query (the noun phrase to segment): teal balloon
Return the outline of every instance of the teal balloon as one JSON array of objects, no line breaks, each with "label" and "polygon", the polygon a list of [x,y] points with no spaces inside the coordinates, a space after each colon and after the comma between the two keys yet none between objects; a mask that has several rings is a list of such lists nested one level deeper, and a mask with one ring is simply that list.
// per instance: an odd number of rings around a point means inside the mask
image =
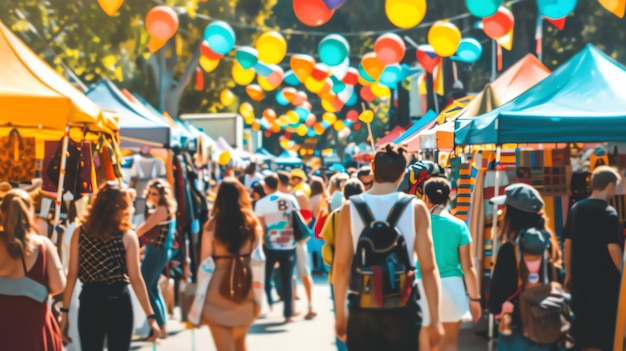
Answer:
[{"label": "teal balloon", "polygon": [[409,77],[414,75],[415,74],[422,73],[424,72],[423,69],[422,69],[418,67],[412,67],[408,65],[403,63],[401,65],[403,72],[404,77]]},{"label": "teal balloon", "polygon": [[318,47],[318,53],[321,61],[329,66],[336,66],[344,62],[344,60],[348,57],[350,49],[349,44],[343,36],[336,34],[330,34],[322,39]]},{"label": "teal balloon", "polygon": [[283,90],[281,90],[276,93],[275,98],[277,103],[282,106],[286,106],[289,105],[289,102],[284,95],[282,91]]},{"label": "teal balloon", "polygon": [[222,55],[226,55],[233,49],[236,39],[235,33],[231,26],[227,22],[221,21],[214,21],[207,26],[204,32],[204,37],[212,51]]},{"label": "teal balloon", "polygon": [[331,125],[331,124],[325,121],[320,122],[320,124],[326,129],[330,127]]},{"label": "teal balloon", "polygon": [[346,84],[344,83],[336,77],[335,76],[331,76],[331,80],[333,81],[333,85],[332,90],[334,93],[338,93],[344,90],[346,86]]},{"label": "teal balloon", "polygon": [[315,137],[317,136],[314,130],[309,128],[307,134],[308,137]]},{"label": "teal balloon", "polygon": [[254,66],[254,68],[255,72],[262,76],[266,78],[267,77],[274,72],[271,66],[268,65],[261,62],[257,62]]},{"label": "teal balloon", "polygon": [[354,122],[347,120],[346,121],[345,119],[344,124],[346,127],[350,127],[354,125]]},{"label": "teal balloon", "polygon": [[366,71],[363,67],[362,64],[359,63],[358,68],[359,76],[360,74],[361,78],[369,82],[375,82],[375,78],[374,80]]},{"label": "teal balloon", "polygon": [[297,113],[301,120],[302,121],[304,122],[310,113],[306,108],[302,107],[297,107],[293,110]]},{"label": "teal balloon", "polygon": [[355,89],[350,97],[347,102],[346,100],[345,106],[346,106],[350,107],[355,105],[358,101],[358,95]]},{"label": "teal balloon", "polygon": [[379,82],[384,85],[390,88],[395,88],[398,83],[404,79],[403,68],[398,64],[392,64],[394,65],[389,65],[385,67],[379,78]]},{"label": "teal balloon", "polygon": [[253,68],[258,62],[258,51],[254,48],[248,46],[237,49],[235,56],[240,65],[245,69]]},{"label": "teal balloon", "polygon": [[577,4],[577,0],[537,0],[538,9],[540,14],[550,19],[560,19],[569,15],[575,9]]},{"label": "teal balloon", "polygon": [[501,0],[465,0],[466,7],[467,7],[469,12],[474,16],[481,18],[489,17],[495,14],[501,5],[503,1]]},{"label": "teal balloon", "polygon": [[468,63],[474,62],[478,60],[482,54],[483,49],[480,42],[473,38],[465,38],[461,40],[461,41],[457,49],[456,55],[451,58],[457,61]]},{"label": "teal balloon", "polygon": [[283,82],[289,85],[293,86],[297,86],[301,84],[301,83],[293,71],[294,70],[288,70],[285,74],[285,76]]}]

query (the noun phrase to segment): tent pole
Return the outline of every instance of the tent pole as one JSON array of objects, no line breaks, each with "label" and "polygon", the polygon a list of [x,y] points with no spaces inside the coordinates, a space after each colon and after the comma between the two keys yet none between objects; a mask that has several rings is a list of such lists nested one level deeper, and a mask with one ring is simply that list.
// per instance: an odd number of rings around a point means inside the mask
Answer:
[{"label": "tent pole", "polygon": [[67,153],[69,141],[70,126],[66,124],[62,145],[62,150],[60,164],[59,178],[57,188],[57,196],[55,202],[54,224],[53,231],[52,241],[56,244],[57,248],[60,248],[59,235],[58,237],[61,205],[63,194],[66,169],[67,157]]},{"label": "tent pole", "polygon": [[[494,266],[493,261],[497,254],[498,246],[497,228],[498,212],[498,206],[494,204],[492,212],[492,226],[491,230],[492,244],[492,271]],[[500,163],[501,155],[501,146],[497,144],[496,149],[496,154],[494,187],[494,197],[499,196],[499,191],[500,171],[497,169]],[[488,335],[490,340],[492,340],[494,336],[495,316],[490,313],[489,316],[489,326]]]}]

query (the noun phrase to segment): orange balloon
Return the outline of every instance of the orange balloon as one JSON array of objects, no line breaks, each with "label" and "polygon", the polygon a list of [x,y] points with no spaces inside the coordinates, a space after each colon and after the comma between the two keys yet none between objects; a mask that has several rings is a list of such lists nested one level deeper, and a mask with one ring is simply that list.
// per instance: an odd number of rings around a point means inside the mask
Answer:
[{"label": "orange balloon", "polygon": [[300,107],[302,107],[310,111],[312,110],[312,104],[308,101],[304,101],[301,105],[300,103]]},{"label": "orange balloon", "polygon": [[291,103],[294,100],[297,93],[297,91],[296,89],[291,87],[287,87],[282,90],[283,95],[287,101]]},{"label": "orange balloon", "polygon": [[293,7],[296,17],[304,24],[311,27],[320,26],[328,22],[334,13],[334,10],[329,10],[323,0],[293,0]]},{"label": "orange balloon", "polygon": [[317,119],[316,119],[315,115],[311,114],[309,114],[305,121],[305,123],[306,125],[311,127],[312,126],[316,123],[317,123]]},{"label": "orange balloon", "polygon": [[290,103],[295,106],[299,106],[303,103],[308,100],[308,96],[307,96],[306,92],[302,91],[298,91],[295,96],[292,102]]},{"label": "orange balloon", "polygon": [[378,59],[377,55],[373,52],[365,54],[362,58],[361,63],[366,72],[375,80],[379,78],[385,67],[384,63]]},{"label": "orange balloon", "polygon": [[311,75],[314,69],[315,65],[315,59],[309,55],[298,54],[292,56],[290,60],[290,65],[294,73],[299,80],[303,82]]},{"label": "orange balloon", "polygon": [[176,32],[179,25],[179,21],[177,13],[170,7],[163,5],[159,5],[151,9],[147,14],[145,24],[150,35],[157,39],[166,40],[172,37]]},{"label": "orange balloon", "polygon": [[275,123],[271,125],[271,131],[274,133],[279,133],[281,131],[281,127],[280,124],[276,123]]},{"label": "orange balloon", "polygon": [[116,14],[116,13],[122,5],[124,1],[125,0],[98,0],[98,2],[101,7],[108,16],[112,16]]},{"label": "orange balloon", "polygon": [[249,97],[254,101],[258,102],[262,100],[264,96],[264,94],[263,90],[259,85],[253,84],[252,85],[248,85],[245,90]]},{"label": "orange balloon", "polygon": [[263,117],[264,117],[270,122],[274,122],[277,118],[276,112],[273,109],[269,108],[268,108],[263,111]]}]

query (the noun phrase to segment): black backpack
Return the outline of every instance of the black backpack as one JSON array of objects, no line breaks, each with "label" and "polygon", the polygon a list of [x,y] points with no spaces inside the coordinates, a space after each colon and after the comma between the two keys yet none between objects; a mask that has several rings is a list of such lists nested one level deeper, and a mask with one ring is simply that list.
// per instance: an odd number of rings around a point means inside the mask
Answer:
[{"label": "black backpack", "polygon": [[401,195],[398,201],[390,211],[386,221],[375,221],[373,216],[362,195],[357,195],[350,198],[358,212],[364,224],[364,228],[359,237],[353,258],[350,281],[351,305],[357,306],[362,309],[392,309],[405,307],[409,301],[416,302],[418,298],[414,283],[415,279],[415,269],[411,263],[404,238],[397,228],[397,223],[407,206],[412,203],[413,196]]}]

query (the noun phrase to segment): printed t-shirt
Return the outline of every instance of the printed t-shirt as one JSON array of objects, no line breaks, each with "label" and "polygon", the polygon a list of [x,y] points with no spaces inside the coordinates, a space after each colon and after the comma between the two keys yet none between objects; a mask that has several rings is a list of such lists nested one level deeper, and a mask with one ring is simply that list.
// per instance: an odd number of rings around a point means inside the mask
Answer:
[{"label": "printed t-shirt", "polygon": [[276,192],[266,196],[258,201],[255,206],[255,214],[263,219],[265,224],[265,244],[268,249],[275,250],[290,250],[295,248],[295,242],[293,234],[292,219],[292,212],[299,209],[296,198],[290,194]]}]

